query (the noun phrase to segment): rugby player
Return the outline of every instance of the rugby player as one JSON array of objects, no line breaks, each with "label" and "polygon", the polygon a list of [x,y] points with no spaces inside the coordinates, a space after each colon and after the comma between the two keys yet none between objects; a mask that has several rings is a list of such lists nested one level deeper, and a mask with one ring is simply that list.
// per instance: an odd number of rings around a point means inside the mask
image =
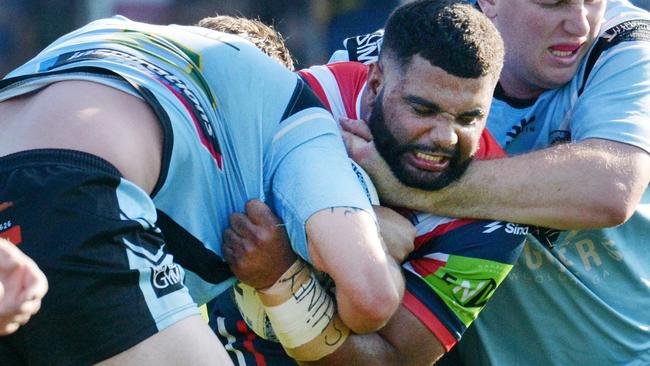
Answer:
[{"label": "rugby player", "polygon": [[[398,8],[387,23],[387,41],[380,62],[367,67],[359,63],[340,63],[301,70],[300,74],[313,88],[335,117],[365,118],[396,142],[386,142],[381,148],[404,157],[413,152],[405,146],[439,153],[444,150],[458,159],[444,168],[419,167],[406,180],[413,185],[430,189],[445,185],[463,171],[463,164],[481,142],[475,157],[488,158],[500,156],[501,150],[482,126],[498,72],[500,60],[500,39],[487,20],[468,5],[452,5],[436,1],[420,1]],[[418,227],[415,249],[403,266],[407,289],[402,305],[386,327],[373,335],[352,335],[337,350],[327,349],[330,353],[316,364],[352,364],[409,365],[430,364],[452,347],[479,312],[508,272],[521,249],[527,228],[514,226],[485,230],[488,222],[447,218],[413,212],[404,212]],[[241,365],[285,365],[293,363],[276,343],[263,339],[276,337],[265,325],[266,318],[244,303],[250,294],[245,287],[237,286],[231,294],[224,294],[210,304],[212,326],[225,344],[235,362]],[[264,268],[272,263],[290,265],[293,261],[278,221],[267,208],[255,202],[247,205],[247,216],[233,215],[233,226],[225,244],[242,247],[235,272],[241,280],[257,288],[269,287],[275,279]],[[288,354],[301,361],[314,360],[313,355],[285,344]],[[429,25],[429,32],[421,31],[418,40],[411,37],[412,29]],[[300,347],[327,348],[316,343],[317,337]],[[244,314],[242,320],[233,298],[238,298]],[[396,162],[396,169],[409,169],[408,163]],[[440,111],[429,111],[430,104],[438,106]],[[410,134],[412,139],[407,145],[403,139]],[[257,337],[244,321],[263,337]],[[420,113],[414,107],[427,109],[427,113]],[[298,323],[301,314],[292,314]],[[460,117],[449,117],[452,112]],[[299,267],[298,273],[307,269]]]},{"label": "rugby player", "polygon": [[[457,348],[464,362],[471,365],[565,365],[579,362],[595,365],[650,363],[650,312],[637,310],[650,307],[648,238],[650,234],[650,219],[648,215],[650,170],[650,73],[649,14],[624,0],[567,1],[481,0],[477,3],[502,34],[507,51],[504,66],[486,126],[512,157],[487,161],[474,161],[459,181],[435,193],[412,190],[400,183],[370,144],[357,141],[361,149],[351,149],[354,156],[372,158],[361,161],[386,201],[434,213],[520,222],[563,230],[540,229],[528,242],[517,266]],[[351,50],[337,55],[364,55],[377,46],[363,43],[367,36],[350,39]],[[371,131],[359,129],[363,124],[342,124],[367,139]]]},{"label": "rugby player", "polygon": [[[21,249],[41,267],[51,284],[40,313],[14,334],[0,339],[0,358],[3,364],[157,364],[226,365],[231,363],[213,332],[200,317],[197,305],[211,299],[233,283],[232,274],[222,260],[222,235],[231,213],[243,210],[246,201],[255,198],[267,201],[285,222],[293,248],[303,259],[333,278],[339,293],[337,306],[340,320],[355,332],[374,330],[385,324],[398,306],[403,286],[398,266],[384,253],[370,204],[350,165],[335,122],[302,80],[241,38],[199,27],[149,25],[118,17],[96,21],[57,40],[33,59],[8,75],[0,84],[0,201],[14,204],[0,213],[0,222],[9,222],[21,231]],[[382,288],[366,286],[367,281],[382,283]],[[365,264],[355,261],[361,254],[369,259]],[[320,162],[316,165],[304,164],[304,159]]]}]

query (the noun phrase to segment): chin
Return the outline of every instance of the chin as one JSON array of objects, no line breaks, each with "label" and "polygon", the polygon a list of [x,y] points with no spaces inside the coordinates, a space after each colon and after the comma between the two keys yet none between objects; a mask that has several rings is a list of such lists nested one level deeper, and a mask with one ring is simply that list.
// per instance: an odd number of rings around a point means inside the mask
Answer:
[{"label": "chin", "polygon": [[570,81],[573,76],[572,73],[570,77],[564,76],[559,76],[555,75],[554,77],[546,77],[541,80],[538,84],[538,88],[545,90],[556,89],[564,85]]},{"label": "chin", "polygon": [[564,68],[556,71],[544,78],[545,83],[544,84],[545,89],[555,89],[560,87],[564,85],[570,81],[575,75],[577,71],[577,65],[569,68]]}]

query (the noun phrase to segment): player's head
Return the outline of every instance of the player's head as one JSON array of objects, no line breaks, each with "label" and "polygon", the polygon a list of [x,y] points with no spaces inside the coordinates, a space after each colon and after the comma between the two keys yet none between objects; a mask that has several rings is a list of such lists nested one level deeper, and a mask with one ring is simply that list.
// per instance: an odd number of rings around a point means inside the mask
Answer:
[{"label": "player's head", "polygon": [[557,88],[570,80],[576,72],[581,61],[597,36],[606,6],[606,0],[477,0],[483,12],[491,19],[503,37],[506,48],[505,64],[501,77],[501,85],[510,96],[521,98],[535,97],[545,89]]},{"label": "player's head", "polygon": [[204,18],[198,24],[198,26],[218,31],[237,35],[248,40],[270,57],[276,60],[289,69],[294,71],[294,63],[290,53],[284,42],[283,36],[271,26],[265,24],[258,20],[232,16],[216,15],[218,16]]},{"label": "player's head", "polygon": [[390,166],[392,171],[404,184],[424,189],[439,189],[449,184],[463,173],[477,148],[491,102],[491,98],[503,61],[503,44],[496,29],[485,16],[468,4],[446,2],[442,0],[410,2],[396,9],[388,19],[379,61],[371,65],[364,100],[370,112],[366,118],[372,131],[377,149]]}]

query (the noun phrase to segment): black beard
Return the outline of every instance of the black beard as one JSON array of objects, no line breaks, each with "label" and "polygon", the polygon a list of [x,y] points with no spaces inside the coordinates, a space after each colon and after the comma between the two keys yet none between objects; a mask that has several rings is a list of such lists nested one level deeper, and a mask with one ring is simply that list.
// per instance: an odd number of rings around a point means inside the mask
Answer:
[{"label": "black beard", "polygon": [[[459,150],[457,149],[445,149],[438,146],[430,146],[410,144],[405,145],[401,145],[391,133],[386,126],[383,108],[383,89],[375,100],[375,104],[371,112],[368,120],[368,124],[373,136],[374,142],[377,150],[389,166],[392,172],[400,182],[407,186],[425,190],[438,190],[447,186],[460,178],[467,169],[472,159],[461,160]],[[421,175],[415,174],[404,166],[401,161],[403,154],[417,150],[433,152],[442,152],[451,156],[451,158],[447,169],[439,174],[436,178],[427,177],[425,172]]]}]

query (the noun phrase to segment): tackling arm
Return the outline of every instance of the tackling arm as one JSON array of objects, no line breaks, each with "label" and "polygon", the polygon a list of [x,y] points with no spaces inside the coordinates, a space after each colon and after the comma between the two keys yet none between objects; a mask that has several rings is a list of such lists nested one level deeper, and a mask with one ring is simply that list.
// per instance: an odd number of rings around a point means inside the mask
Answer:
[{"label": "tackling arm", "polygon": [[[302,361],[310,365],[362,364],[367,365],[429,365],[444,353],[444,349],[435,336],[413,315],[401,305],[384,328],[375,333],[363,334],[350,334],[338,320],[338,315],[334,314],[332,323],[323,333],[306,344],[294,347],[282,344],[291,356],[300,359],[314,359],[314,350],[330,354],[315,361]],[[296,264],[285,273],[281,274],[297,257],[290,250],[287,236],[278,218],[274,216],[268,207],[259,201],[250,201],[246,207],[246,215],[234,214],[231,218],[231,229],[227,229],[224,236],[224,253],[235,274],[244,282],[257,289],[267,309],[269,304],[275,305],[284,300],[276,301],[282,291],[283,284],[291,283],[292,293],[297,294],[302,290],[296,290],[295,282],[309,283],[309,280],[282,281],[283,278],[309,277],[311,270],[305,271],[304,265]],[[344,334],[348,337],[335,338],[341,342],[334,345],[321,338],[328,333]],[[256,299],[249,293],[246,298],[239,300],[249,304]],[[288,314],[299,319],[298,311]],[[310,286],[304,286],[312,291],[317,292]],[[274,327],[273,316],[269,314]],[[277,335],[282,340],[283,336]]]},{"label": "tackling arm", "polygon": [[442,215],[486,219],[494,219],[564,229],[577,229],[603,227],[618,225],[626,221],[632,214],[650,180],[650,155],[642,149],[622,143],[599,139],[589,139],[579,142],[555,146],[542,150],[508,158],[473,162],[460,180],[446,188],[435,192],[425,191],[404,186],[394,176],[387,165],[375,150],[373,142],[359,136],[369,136],[365,125],[341,120],[342,126],[346,129],[345,140],[350,154],[370,175],[384,202]]},{"label": "tackling arm", "polygon": [[406,366],[431,365],[444,355],[445,351],[438,339],[408,310],[404,306],[400,306],[385,327],[375,333],[351,335],[337,351],[317,361],[311,362],[301,362],[301,364],[322,366],[331,365]]}]

